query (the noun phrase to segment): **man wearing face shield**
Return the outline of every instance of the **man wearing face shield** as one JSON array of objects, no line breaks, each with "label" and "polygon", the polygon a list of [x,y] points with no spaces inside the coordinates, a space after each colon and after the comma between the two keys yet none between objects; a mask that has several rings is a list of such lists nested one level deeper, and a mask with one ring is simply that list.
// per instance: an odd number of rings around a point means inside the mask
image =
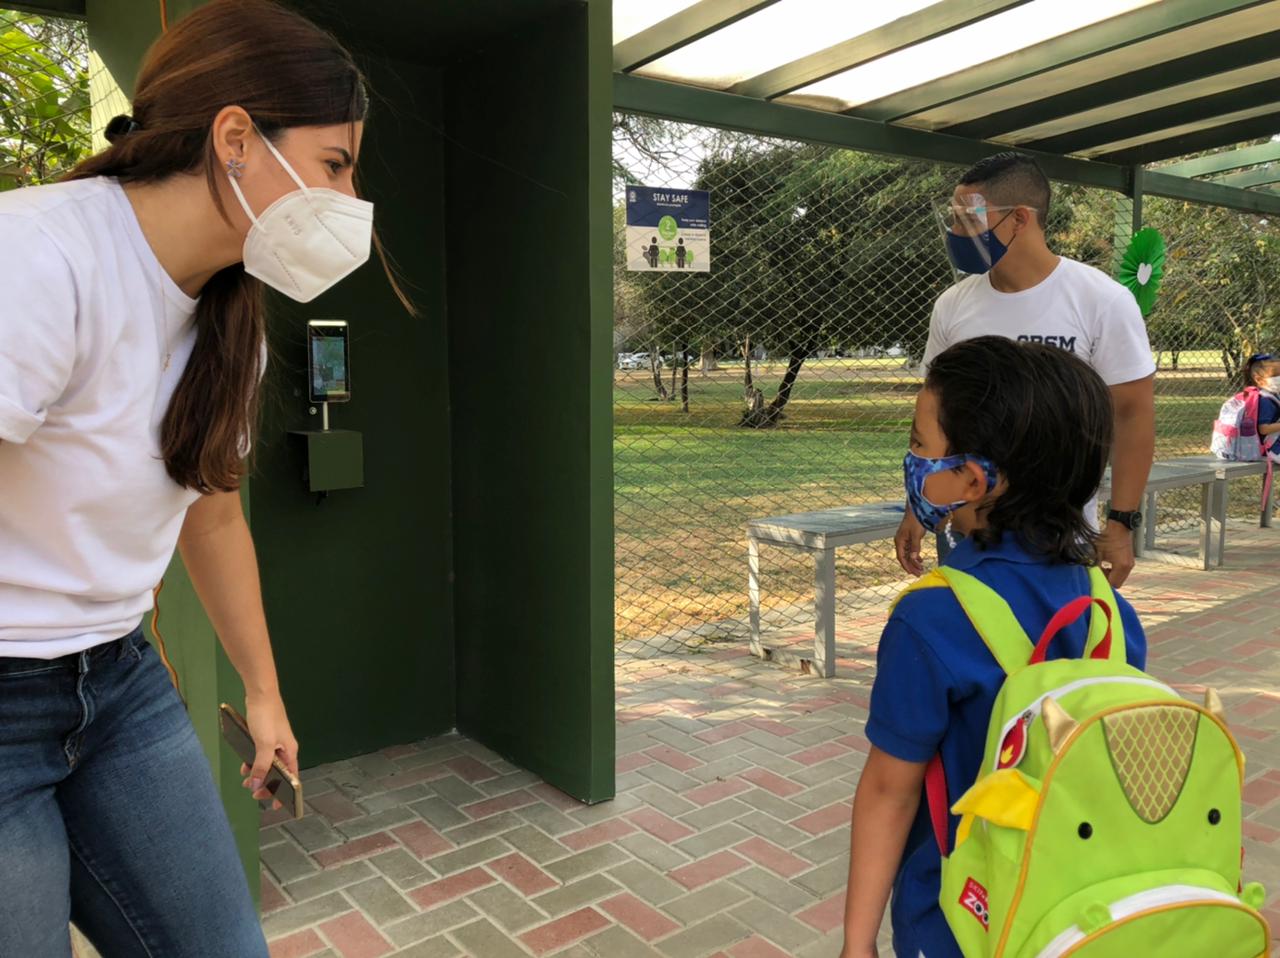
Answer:
[{"label": "man wearing face shield", "polygon": [[[1125,582],[1134,564],[1132,532],[1140,519],[1139,507],[1154,453],[1154,363],[1141,313],[1130,291],[1097,269],[1054,253],[1047,245],[1044,226],[1051,195],[1050,183],[1031,156],[1007,151],[982,160],[963,175],[951,198],[940,206],[938,215],[948,256],[962,278],[939,297],[932,312],[924,365],[955,343],[988,334],[1068,348],[1090,364],[1110,387],[1115,417],[1112,462],[1111,508],[1097,544],[1103,567],[1114,587]],[[904,570],[913,575],[922,575],[921,544],[926,530],[909,509],[895,538],[897,557]],[[941,559],[950,550],[946,530],[940,530],[938,545]],[[1048,455],[1070,456],[1071,450],[1047,450]],[[1086,516],[1096,515],[1096,501],[1086,506]]]}]

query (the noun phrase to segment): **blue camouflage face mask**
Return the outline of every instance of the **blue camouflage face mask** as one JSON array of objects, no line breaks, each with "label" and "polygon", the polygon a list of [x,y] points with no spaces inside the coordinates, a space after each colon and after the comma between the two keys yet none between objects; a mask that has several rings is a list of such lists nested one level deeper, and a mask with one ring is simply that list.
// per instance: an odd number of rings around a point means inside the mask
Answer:
[{"label": "blue camouflage face mask", "polygon": [[924,490],[925,481],[933,474],[955,468],[971,461],[982,467],[986,476],[988,494],[994,489],[998,479],[996,466],[984,457],[967,454],[954,455],[938,458],[925,458],[908,451],[904,459],[904,486],[909,506],[916,517],[928,531],[936,532],[952,512],[967,504],[963,500],[941,505],[933,502],[926,497]]}]

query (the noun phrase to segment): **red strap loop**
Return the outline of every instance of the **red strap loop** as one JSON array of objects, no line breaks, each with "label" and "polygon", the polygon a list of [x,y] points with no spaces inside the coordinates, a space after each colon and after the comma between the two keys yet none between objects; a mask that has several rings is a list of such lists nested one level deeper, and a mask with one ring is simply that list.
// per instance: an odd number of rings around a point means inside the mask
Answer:
[{"label": "red strap loop", "polygon": [[1037,664],[1045,661],[1048,648],[1054,638],[1064,629],[1079,620],[1083,615],[1095,603],[1102,608],[1107,622],[1106,631],[1102,640],[1093,651],[1090,657],[1097,660],[1105,660],[1110,656],[1112,637],[1112,614],[1110,606],[1102,600],[1095,597],[1082,596],[1066,604],[1057,612],[1046,626],[1033,652],[1029,664]]},{"label": "red strap loop", "polygon": [[940,853],[943,858],[948,857],[950,851],[949,842],[949,801],[946,775],[940,754],[935,754],[926,768],[925,781],[925,788],[931,823]]}]

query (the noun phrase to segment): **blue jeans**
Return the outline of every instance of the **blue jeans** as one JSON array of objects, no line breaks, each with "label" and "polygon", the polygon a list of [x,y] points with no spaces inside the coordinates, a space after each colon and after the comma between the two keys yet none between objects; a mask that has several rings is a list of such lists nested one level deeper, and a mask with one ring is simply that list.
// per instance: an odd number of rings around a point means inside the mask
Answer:
[{"label": "blue jeans", "polygon": [[105,958],[268,958],[266,944],[211,771],[185,709],[157,655],[139,630],[123,639],[54,660],[0,658],[0,951],[0,958],[70,958],[69,921],[73,921]]}]

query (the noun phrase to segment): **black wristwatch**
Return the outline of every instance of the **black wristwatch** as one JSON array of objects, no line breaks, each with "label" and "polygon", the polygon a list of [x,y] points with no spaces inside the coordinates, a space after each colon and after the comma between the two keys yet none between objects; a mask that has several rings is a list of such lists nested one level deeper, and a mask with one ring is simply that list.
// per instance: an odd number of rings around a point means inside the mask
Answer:
[{"label": "black wristwatch", "polygon": [[1107,514],[1108,520],[1117,522],[1125,526],[1131,531],[1136,530],[1140,525],[1142,518],[1142,513],[1139,511],[1123,511],[1112,509]]}]

